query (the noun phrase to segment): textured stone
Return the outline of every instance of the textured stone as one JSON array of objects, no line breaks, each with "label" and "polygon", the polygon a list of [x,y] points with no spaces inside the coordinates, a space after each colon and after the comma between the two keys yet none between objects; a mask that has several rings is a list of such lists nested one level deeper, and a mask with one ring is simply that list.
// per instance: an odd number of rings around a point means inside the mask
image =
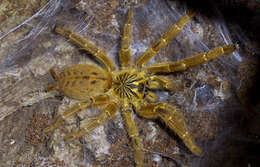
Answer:
[{"label": "textured stone", "polygon": [[[135,59],[182,15],[184,6],[175,1],[145,0],[117,0],[101,1],[91,0],[65,1],[51,0],[42,14],[32,20],[0,40],[0,129],[0,166],[73,166],[77,167],[88,166],[133,166],[133,154],[131,144],[124,128],[122,119],[120,114],[95,130],[79,139],[68,142],[64,141],[65,136],[76,130],[101,112],[101,108],[92,108],[84,110],[75,116],[65,121],[65,125],[49,133],[43,143],[41,139],[33,145],[26,141],[26,133],[41,134],[41,126],[35,126],[35,131],[29,131],[34,114],[49,114],[49,123],[59,114],[63,113],[68,107],[76,102],[66,97],[62,98],[62,94],[57,92],[45,93],[43,90],[55,82],[49,73],[49,69],[53,67],[58,72],[67,66],[80,63],[95,63],[88,55],[52,31],[54,26],[64,26],[82,35],[106,51],[108,56],[117,62],[118,50],[120,43],[121,28],[124,22],[125,14],[128,7],[132,6],[134,11],[132,52]],[[251,75],[247,75],[251,70],[247,70],[251,63],[239,66],[239,62],[236,56],[231,54],[209,63],[190,69],[186,71],[168,75],[169,78],[179,81],[183,87],[174,94],[166,92],[157,92],[161,100],[177,105],[181,109],[192,135],[204,151],[204,157],[194,157],[175,134],[167,129],[164,124],[159,121],[142,119],[136,115],[135,120],[140,132],[140,136],[146,150],[146,166],[209,166],[217,164],[228,155],[237,155],[244,164],[243,154],[238,154],[244,147],[236,145],[233,138],[227,138],[232,134],[235,139],[237,134],[231,128],[236,128],[240,120],[241,106],[237,97],[237,89],[241,101],[245,103],[251,100],[246,98],[247,86],[252,88]],[[149,63],[168,61],[175,61],[195,54],[212,48],[225,44],[222,34],[226,37],[231,37],[215,25],[227,25],[212,18],[197,14],[178,36],[154,58]],[[0,37],[29,18],[46,5],[47,1],[12,1],[2,0],[0,6]],[[251,58],[251,50],[242,48],[242,54],[237,56]],[[238,166],[234,161],[237,156],[232,156],[225,162]],[[254,123],[249,126],[253,134],[258,134]],[[251,48],[257,47],[249,43]],[[240,67],[239,74],[235,71]],[[28,139],[34,139],[32,134]],[[252,7],[258,6],[247,3]],[[239,139],[243,139],[240,135]]]}]

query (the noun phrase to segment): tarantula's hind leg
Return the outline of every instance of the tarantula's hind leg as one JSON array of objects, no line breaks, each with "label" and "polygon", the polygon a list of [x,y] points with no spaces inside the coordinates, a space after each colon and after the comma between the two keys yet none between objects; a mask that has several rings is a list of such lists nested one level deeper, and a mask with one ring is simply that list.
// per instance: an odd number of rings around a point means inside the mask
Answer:
[{"label": "tarantula's hind leg", "polygon": [[48,92],[54,90],[58,88],[58,85],[56,84],[54,85],[53,85],[45,89],[45,92]]},{"label": "tarantula's hind leg", "polygon": [[102,50],[90,42],[86,40],[78,34],[76,33],[74,33],[69,30],[58,27],[56,27],[54,31],[61,35],[67,38],[72,42],[78,46],[82,49],[87,51],[93,55],[97,60],[105,66],[108,71],[111,71],[115,69],[115,65],[110,58],[106,55],[105,51]]},{"label": "tarantula's hind leg", "polygon": [[[50,71],[51,74],[55,80],[58,80],[59,78],[58,74],[57,74],[53,68],[51,68]],[[54,90],[58,88],[58,85],[56,84],[54,85],[49,87],[44,90],[47,92]]]},{"label": "tarantula's hind leg", "polygon": [[177,71],[182,71],[187,69],[188,68],[205,63],[209,61],[217,58],[225,54],[227,54],[231,53],[236,50],[236,46],[234,45],[227,45],[219,47],[213,49],[208,52],[206,52],[200,53],[194,56],[179,60],[180,61],[172,62],[160,63],[152,65],[153,66],[147,67],[147,68],[150,73],[167,73]]},{"label": "tarantula's hind leg", "polygon": [[81,127],[81,129],[68,136],[66,136],[65,140],[69,141],[80,137],[84,135],[86,135],[84,134],[93,130],[99,126],[105,123],[105,122],[113,117],[118,109],[118,107],[114,102],[107,104],[98,117],[92,120]]},{"label": "tarantula's hind leg", "polygon": [[55,72],[54,68],[51,68],[50,71],[51,74],[55,80],[58,80],[59,79],[59,75]]},{"label": "tarantula's hind leg", "polygon": [[197,146],[192,137],[188,131],[184,118],[180,111],[176,108],[178,107],[165,103],[150,103],[152,104],[148,104],[140,109],[141,110],[137,110],[137,113],[141,116],[145,117],[146,118],[154,118],[152,119],[158,118],[162,119],[168,127],[174,131],[181,138],[185,144],[190,150],[192,152],[196,155],[200,156],[202,153],[199,147]]},{"label": "tarantula's hind leg", "polygon": [[132,110],[123,110],[122,113],[123,119],[124,117],[125,126],[127,130],[129,136],[131,140],[134,151],[134,158],[136,166],[137,167],[143,167],[144,155],[143,149],[143,145],[139,136],[139,132],[133,119],[132,112]]},{"label": "tarantula's hind leg", "polygon": [[75,104],[63,113],[62,115],[58,116],[52,124],[43,130],[46,132],[53,130],[62,125],[66,119],[74,115],[83,109],[88,107],[95,106],[101,106],[108,103],[109,99],[107,95],[99,95],[101,96],[92,97],[85,101],[79,102]]}]

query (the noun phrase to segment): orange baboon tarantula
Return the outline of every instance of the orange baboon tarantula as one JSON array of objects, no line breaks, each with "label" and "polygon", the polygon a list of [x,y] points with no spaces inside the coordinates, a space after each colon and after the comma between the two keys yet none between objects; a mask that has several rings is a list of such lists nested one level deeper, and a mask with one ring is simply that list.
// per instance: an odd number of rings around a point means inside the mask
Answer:
[{"label": "orange baboon tarantula", "polygon": [[67,38],[81,48],[91,53],[105,68],[102,68],[95,65],[83,64],[74,65],[63,70],[60,74],[56,74],[53,69],[49,70],[58,82],[53,86],[46,89],[46,91],[57,89],[69,97],[80,101],[74,105],[63,114],[57,117],[53,123],[49,127],[45,128],[46,132],[54,129],[61,125],[67,118],[72,116],[85,108],[92,106],[104,106],[102,113],[95,119],[82,126],[78,131],[74,132],[65,138],[65,140],[72,140],[79,137],[101,125],[114,116],[119,108],[125,123],[125,127],[131,140],[134,151],[134,159],[136,166],[143,166],[144,155],[142,143],[139,136],[139,132],[133,120],[133,110],[138,115],[144,118],[153,119],[160,118],[172,130],[180,137],[191,152],[197,155],[201,155],[201,150],[195,143],[186,126],[183,115],[175,105],[162,102],[156,102],[158,98],[151,90],[164,89],[172,92],[176,87],[176,83],[162,76],[155,74],[160,73],[168,73],[185,70],[190,67],[202,64],[225,54],[231,53],[236,49],[234,45],[227,45],[215,48],[208,52],[200,53],[194,56],[183,59],[175,62],[157,63],[148,67],[145,64],[173,39],[182,29],[194,14],[191,10],[185,15],[175,24],[157,41],[153,44],[132,64],[131,59],[132,57],[130,47],[132,31],[132,21],[133,13],[130,9],[127,13],[126,22],[123,27],[121,42],[120,57],[121,67],[117,68],[110,58],[106,56],[105,52],[94,45],[77,34],[65,29],[59,27],[55,29],[56,32]]}]

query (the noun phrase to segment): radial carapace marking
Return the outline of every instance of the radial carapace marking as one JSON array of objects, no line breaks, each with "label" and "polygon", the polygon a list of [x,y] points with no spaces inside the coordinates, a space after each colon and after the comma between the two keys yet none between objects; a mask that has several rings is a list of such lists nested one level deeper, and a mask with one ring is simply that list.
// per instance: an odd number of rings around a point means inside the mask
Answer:
[{"label": "radial carapace marking", "polygon": [[132,99],[133,97],[138,98],[139,98],[143,96],[142,94],[143,93],[138,91],[139,85],[142,84],[143,78],[139,77],[138,76],[137,74],[133,74],[125,72],[123,72],[116,76],[115,80],[113,81],[114,91],[119,97],[125,99],[123,98]]}]

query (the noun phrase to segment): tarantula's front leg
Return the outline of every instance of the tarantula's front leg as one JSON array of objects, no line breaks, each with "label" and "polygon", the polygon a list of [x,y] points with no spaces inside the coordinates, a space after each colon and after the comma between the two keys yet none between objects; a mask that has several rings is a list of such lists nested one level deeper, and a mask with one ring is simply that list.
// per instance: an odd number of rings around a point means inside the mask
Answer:
[{"label": "tarantula's front leg", "polygon": [[79,102],[75,104],[67,110],[61,115],[57,117],[51,125],[44,129],[45,133],[46,132],[50,131],[58,127],[63,124],[66,119],[72,116],[80,111],[85,108],[93,106],[101,106],[107,104],[109,101],[109,99],[107,95],[99,95],[101,96],[92,97],[88,98],[90,99],[85,101]]},{"label": "tarantula's front leg", "polygon": [[99,126],[105,123],[105,122],[113,117],[118,109],[118,107],[114,102],[110,102],[112,103],[107,104],[99,116],[87,123],[80,128],[81,129],[68,136],[66,136],[65,140],[69,141],[70,140],[74,140],[72,139],[78,138],[84,135],[86,135],[84,134],[93,130]]},{"label": "tarantula's front leg", "polygon": [[164,89],[168,90],[175,93],[176,89],[181,88],[181,83],[179,83],[175,81],[173,81],[167,78],[166,77],[153,75],[153,76],[150,77],[150,80],[148,80],[148,85],[149,89]]},{"label": "tarantula's front leg", "polygon": [[130,45],[131,41],[132,29],[132,21],[133,13],[131,9],[129,9],[127,13],[126,21],[123,28],[123,31],[121,39],[120,59],[121,66],[124,68],[130,66],[131,60],[131,50]]},{"label": "tarantula's front leg", "polygon": [[183,28],[187,23],[190,19],[190,18],[194,16],[194,12],[193,11],[189,11],[187,14],[180,18],[180,20],[169,29],[159,40],[152,44],[152,46],[147,49],[136,61],[136,65],[141,66],[145,65],[148,61],[160,51],[160,49],[164,48],[169,42],[170,41],[180,33]]},{"label": "tarantula's front leg", "polygon": [[201,155],[201,151],[199,147],[194,142],[192,137],[189,133],[183,116],[176,106],[170,105],[166,103],[150,103],[152,104],[148,104],[137,111],[138,114],[146,118],[159,118],[163,120],[166,124],[168,126],[182,139],[185,144],[190,150],[192,152],[196,155]]},{"label": "tarantula's front leg", "polygon": [[111,71],[115,69],[115,66],[111,59],[108,57],[106,55],[105,51],[102,50],[90,42],[81,37],[79,34],[71,32],[70,30],[65,29],[58,27],[55,29],[55,33],[56,32],[67,38],[72,42],[79,46],[81,50],[82,49],[87,51],[90,53],[100,62],[106,67],[108,71]]},{"label": "tarantula's front leg", "polygon": [[177,71],[182,71],[187,69],[187,68],[202,64],[209,61],[217,58],[222,55],[231,53],[236,49],[235,45],[226,45],[224,46],[218,47],[213,49],[208,52],[206,52],[200,53],[194,56],[179,60],[180,61],[175,62],[171,62],[161,63],[155,64],[146,68],[152,73],[167,73]]},{"label": "tarantula's front leg", "polygon": [[134,151],[134,158],[136,166],[137,167],[143,167],[144,155],[143,149],[143,145],[139,136],[139,133],[135,123],[132,116],[132,110],[125,110],[121,112],[124,119],[126,130],[127,128],[127,131],[132,143]]}]

